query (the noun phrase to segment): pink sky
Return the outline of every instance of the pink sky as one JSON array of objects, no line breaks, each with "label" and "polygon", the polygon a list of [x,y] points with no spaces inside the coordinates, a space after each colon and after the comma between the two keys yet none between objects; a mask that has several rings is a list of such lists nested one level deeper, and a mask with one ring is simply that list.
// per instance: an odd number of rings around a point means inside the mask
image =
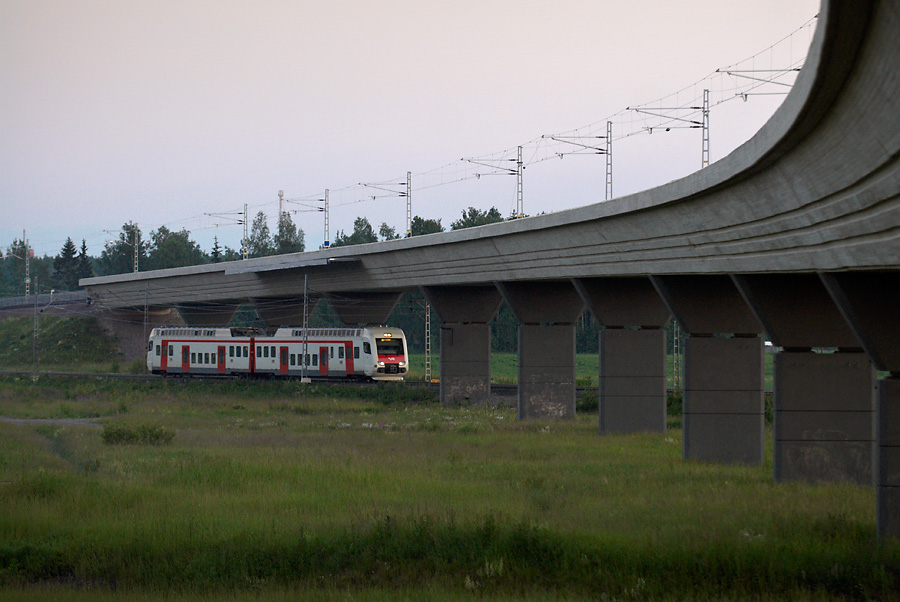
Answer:
[{"label": "pink sky", "polygon": [[[400,181],[413,171],[413,213],[449,224],[468,206],[497,207],[506,216],[515,206],[515,178],[495,177],[433,187],[434,183],[473,174],[459,158],[481,157],[608,118],[628,106],[654,101],[761,50],[795,30],[819,10],[814,0],[616,2],[594,0],[421,2],[194,1],[0,0],[0,247],[5,248],[26,229],[37,254],[56,254],[67,236],[87,240],[90,254],[99,254],[105,241],[127,221],[137,221],[145,235],[162,225],[188,229],[207,251],[215,234],[222,244],[239,248],[240,226],[213,227],[205,213],[235,211],[247,204],[268,214],[274,228],[279,188],[289,200],[317,196],[326,188],[332,189],[331,239],[337,229],[350,230],[357,215],[405,230],[405,206],[401,198],[356,202],[373,193],[354,186],[360,182]],[[699,168],[700,138],[696,129],[635,137],[615,143],[614,188],[617,196],[662,183]],[[549,212],[603,200],[603,158],[573,157],[528,165],[524,178],[526,213]],[[753,134],[784,97],[761,96],[711,110],[711,156],[715,161]],[[323,239],[321,213],[301,212],[292,217],[306,231],[307,249],[316,249]],[[806,54],[807,34],[791,39],[793,60]],[[420,174],[449,165],[442,176]]]}]

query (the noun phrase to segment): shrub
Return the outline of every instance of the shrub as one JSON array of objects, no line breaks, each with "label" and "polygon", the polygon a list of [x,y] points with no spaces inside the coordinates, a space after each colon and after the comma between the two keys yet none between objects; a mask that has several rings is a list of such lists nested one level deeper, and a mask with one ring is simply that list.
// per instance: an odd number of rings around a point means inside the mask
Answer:
[{"label": "shrub", "polygon": [[135,426],[119,424],[105,424],[102,436],[103,442],[110,445],[119,444],[131,444],[160,445],[170,443],[174,437],[174,431],[159,425],[139,425]]}]

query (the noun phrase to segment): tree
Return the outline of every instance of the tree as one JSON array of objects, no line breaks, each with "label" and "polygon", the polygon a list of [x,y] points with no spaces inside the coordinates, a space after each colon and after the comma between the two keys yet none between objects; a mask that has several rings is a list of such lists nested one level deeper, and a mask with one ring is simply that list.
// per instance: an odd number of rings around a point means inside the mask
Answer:
[{"label": "tree", "polygon": [[86,243],[85,239],[83,239],[80,252],[78,256],[78,275],[79,279],[89,278],[93,276],[93,260],[88,256]]},{"label": "tree", "polygon": [[252,224],[248,242],[248,256],[252,258],[268,256],[275,254],[275,249],[274,245],[267,222],[267,217],[265,213],[260,211],[254,219]]},{"label": "tree", "polygon": [[399,234],[396,233],[396,229],[394,227],[388,226],[386,222],[382,222],[379,228],[379,235],[381,240],[385,241],[390,240],[394,240],[400,238]]},{"label": "tree", "polygon": [[505,221],[498,209],[492,206],[489,211],[484,211],[471,207],[462,212],[462,217],[458,220],[452,222],[450,226],[451,230],[456,230]]},{"label": "tree", "polygon": [[301,252],[305,250],[305,243],[303,230],[294,225],[289,213],[283,212],[279,218],[278,227],[278,231],[274,238],[274,248],[276,254],[284,254]]},{"label": "tree", "polygon": [[190,240],[190,233],[185,228],[178,232],[172,232],[165,226],[160,226],[157,230],[151,232],[151,242],[149,246],[147,269],[162,269],[202,264],[207,262],[208,258],[196,242]]},{"label": "tree", "polygon": [[222,250],[219,244],[217,236],[214,236],[214,244],[210,254],[211,261],[214,263],[222,262]]},{"label": "tree", "polygon": [[443,232],[444,229],[441,224],[441,220],[427,219],[422,218],[419,216],[414,216],[410,223],[410,236],[415,236]]},{"label": "tree", "polygon": [[378,238],[370,222],[364,217],[358,217],[354,222],[354,230],[350,235],[346,235],[343,231],[339,231],[335,237],[335,240],[331,246],[345,246],[377,242]]},{"label": "tree", "polygon": [[222,261],[236,261],[242,259],[242,255],[240,251],[231,248],[226,245],[222,254]]},{"label": "tree", "polygon": [[64,244],[60,252],[53,260],[53,269],[52,282],[55,289],[66,291],[72,291],[78,289],[79,271],[78,251],[70,236]]},{"label": "tree", "polygon": [[107,242],[100,257],[100,268],[104,275],[110,275],[127,273],[134,271],[135,237],[137,240],[137,251],[139,268],[145,265],[146,257],[146,244],[143,239],[139,226],[132,222],[124,224],[117,240]]}]

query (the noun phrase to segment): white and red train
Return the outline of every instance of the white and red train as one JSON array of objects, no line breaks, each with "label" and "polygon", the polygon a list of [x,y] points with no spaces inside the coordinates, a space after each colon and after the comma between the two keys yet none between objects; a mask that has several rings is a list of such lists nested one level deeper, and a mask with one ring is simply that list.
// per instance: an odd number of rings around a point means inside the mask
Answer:
[{"label": "white and red train", "polygon": [[405,336],[399,328],[369,326],[364,328],[311,328],[304,334],[303,328],[280,328],[271,336],[260,334],[255,328],[210,328],[166,327],[154,328],[150,335],[147,358],[148,369],[154,374],[183,375],[222,375],[237,374],[283,376],[334,377],[355,379],[402,380],[408,371],[408,354]]}]

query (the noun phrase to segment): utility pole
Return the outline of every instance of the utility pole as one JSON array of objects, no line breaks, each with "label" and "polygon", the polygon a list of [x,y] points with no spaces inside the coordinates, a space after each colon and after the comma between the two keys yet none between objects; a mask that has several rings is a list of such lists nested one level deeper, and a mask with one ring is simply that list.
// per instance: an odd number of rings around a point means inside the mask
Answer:
[{"label": "utility pole", "polygon": [[411,172],[407,171],[406,190],[406,236],[409,237],[411,236],[411,221],[412,217],[411,204]]},{"label": "utility pole", "polygon": [[149,319],[148,320],[149,304],[149,283],[145,283],[145,301],[144,305],[143,326],[144,341],[148,341],[148,332],[147,334]]},{"label": "utility pole", "polygon": [[324,239],[323,248],[327,249],[330,245],[329,234],[329,189],[325,189],[324,200]]},{"label": "utility pole", "polygon": [[702,160],[701,169],[707,167],[709,163],[709,90],[704,88],[703,95],[702,122]]},{"label": "utility pole", "polygon": [[243,229],[244,229],[242,245],[242,259],[244,260],[248,259],[249,233],[248,210],[248,204],[244,203],[243,222]]},{"label": "utility pole", "polygon": [[25,260],[25,297],[29,296],[30,292],[30,255],[28,242],[26,236],[26,232],[23,228],[24,262]]},{"label": "utility pole", "polygon": [[425,303],[425,382],[430,383],[432,379],[431,362],[431,313],[430,304],[427,300]]},{"label": "utility pole", "polygon": [[134,252],[133,267],[134,274],[139,271],[139,232],[137,224],[135,222],[133,230],[133,248]]},{"label": "utility pole", "polygon": [[607,120],[606,149],[606,181],[605,200],[609,200],[613,197],[612,178],[612,122]]},{"label": "utility pole", "polygon": [[304,273],[304,290],[303,329],[303,341],[301,361],[301,383],[310,383],[307,371],[307,362],[309,357],[308,352],[308,318],[309,314],[308,307],[308,275]]},{"label": "utility pole", "polygon": [[34,318],[33,333],[33,355],[32,376],[33,380],[37,378],[37,352],[38,330],[38,283],[36,277],[35,281],[34,300],[33,320]]},{"label": "utility pole", "polygon": [[279,190],[278,192],[279,202],[279,211],[278,215],[280,220],[284,212],[284,200],[283,198],[284,194],[283,190]]},{"label": "utility pole", "polygon": [[516,195],[517,203],[517,208],[516,217],[520,218],[524,217],[523,183],[523,159],[522,146],[518,146],[517,163],[516,175],[517,177],[517,191]]}]

